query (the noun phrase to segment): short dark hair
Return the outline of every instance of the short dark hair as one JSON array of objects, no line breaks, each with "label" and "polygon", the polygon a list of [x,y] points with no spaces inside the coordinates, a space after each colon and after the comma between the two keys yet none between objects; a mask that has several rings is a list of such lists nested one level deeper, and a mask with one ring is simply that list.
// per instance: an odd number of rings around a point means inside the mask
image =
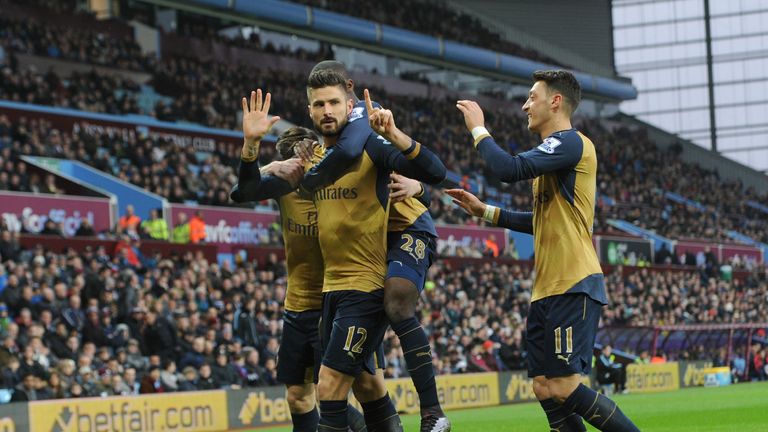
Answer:
[{"label": "short dark hair", "polygon": [[318,63],[314,66],[309,75],[311,75],[318,71],[323,70],[330,70],[335,71],[344,76],[345,80],[349,78],[349,74],[347,69],[344,63],[334,60],[326,60]]},{"label": "short dark hair", "polygon": [[541,81],[545,82],[550,90],[561,94],[569,105],[571,114],[576,111],[581,99],[581,88],[579,82],[571,72],[564,70],[540,70],[533,73],[533,78],[534,82]]},{"label": "short dark hair", "polygon": [[332,69],[319,69],[311,73],[308,78],[307,85],[307,90],[316,89],[333,86],[338,86],[343,90],[346,96],[346,84],[347,84],[345,76],[341,73]]},{"label": "short dark hair", "polygon": [[292,158],[294,154],[294,147],[296,143],[305,139],[310,139],[314,141],[320,140],[315,132],[307,128],[296,126],[288,129],[281,133],[276,142],[276,149],[282,160],[286,160]]}]

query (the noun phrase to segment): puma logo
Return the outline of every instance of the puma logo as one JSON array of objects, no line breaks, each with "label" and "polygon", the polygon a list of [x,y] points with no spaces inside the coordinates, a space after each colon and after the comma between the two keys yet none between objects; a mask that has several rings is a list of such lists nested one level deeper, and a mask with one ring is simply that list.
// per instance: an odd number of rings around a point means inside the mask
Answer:
[{"label": "puma logo", "polygon": [[567,364],[569,364],[570,356],[571,354],[566,355],[568,356],[558,355],[557,354],[557,359],[564,361]]},{"label": "puma logo", "polygon": [[596,408],[595,412],[588,420],[589,423],[592,423],[592,421],[598,419],[602,417],[603,416],[599,415],[598,411]]},{"label": "puma logo", "polygon": [[430,352],[420,352],[416,354],[416,357],[426,356],[431,357],[431,356]]}]

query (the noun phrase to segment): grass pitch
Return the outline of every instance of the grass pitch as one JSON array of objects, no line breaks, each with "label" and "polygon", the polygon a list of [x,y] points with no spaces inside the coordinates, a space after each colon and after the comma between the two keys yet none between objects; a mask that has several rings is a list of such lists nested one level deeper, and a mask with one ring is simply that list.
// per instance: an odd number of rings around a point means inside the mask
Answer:
[{"label": "grass pitch", "polygon": [[[645,394],[615,395],[614,399],[620,407],[638,426],[643,431],[706,432],[768,432],[768,383],[749,383],[716,388],[691,388],[672,392]],[[448,413],[453,425],[453,432],[491,432],[548,431],[548,426],[539,405],[531,403],[477,409],[455,410]],[[417,416],[403,416],[405,432],[418,431],[420,422]],[[291,427],[254,429],[259,432],[291,432]],[[588,425],[589,431],[596,430]]]}]

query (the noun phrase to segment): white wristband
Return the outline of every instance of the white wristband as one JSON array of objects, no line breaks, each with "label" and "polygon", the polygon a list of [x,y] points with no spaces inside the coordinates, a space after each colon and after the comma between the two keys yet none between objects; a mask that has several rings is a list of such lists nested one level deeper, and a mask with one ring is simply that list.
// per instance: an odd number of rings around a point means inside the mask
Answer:
[{"label": "white wristband", "polygon": [[494,219],[497,207],[490,205],[486,205],[486,207],[482,218],[491,223],[494,223]]},{"label": "white wristband", "polygon": [[473,140],[477,140],[480,136],[486,135],[490,135],[487,129],[483,126],[477,126],[471,130],[471,135],[472,133]]}]

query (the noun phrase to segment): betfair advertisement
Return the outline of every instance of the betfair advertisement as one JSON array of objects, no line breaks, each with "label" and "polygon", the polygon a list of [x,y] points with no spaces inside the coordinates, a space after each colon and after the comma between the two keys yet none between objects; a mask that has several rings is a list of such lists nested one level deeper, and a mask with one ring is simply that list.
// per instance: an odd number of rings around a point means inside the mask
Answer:
[{"label": "betfair advertisement", "polygon": [[[498,374],[500,397],[500,403],[505,404],[536,401],[537,399],[533,390],[533,379],[528,377],[527,371],[516,371],[514,372],[502,372]],[[591,387],[592,383],[591,376],[582,376],[582,383],[587,386]]]},{"label": "betfair advertisement", "polygon": [[191,431],[222,431],[228,429],[226,391],[174,393],[136,397],[117,397],[55,400],[29,404],[30,430],[44,432],[88,432]]},{"label": "betfair advertisement", "polygon": [[[438,396],[444,409],[492,406],[500,403],[499,397],[498,374],[494,373],[476,373],[478,374],[455,375],[444,375],[436,377]],[[415,413],[419,411],[419,398],[411,380],[407,378],[387,380],[387,386],[390,396],[399,412]]]},{"label": "betfair advertisement", "polygon": [[27,404],[19,403],[18,403],[0,405],[0,432],[20,432],[30,430],[29,423],[29,418]]},{"label": "betfair advertisement", "polygon": [[264,387],[239,390],[227,391],[227,403],[230,428],[235,429],[253,426],[263,426],[288,423],[291,419],[288,404],[286,400],[286,392],[284,387]]},{"label": "betfair advertisement", "polygon": [[693,361],[689,362],[679,362],[680,378],[680,387],[682,388],[696,386],[703,386],[705,383],[705,370],[712,367],[712,362],[704,361]]},{"label": "betfair advertisement", "polygon": [[631,393],[644,393],[665,391],[678,390],[680,387],[679,366],[677,362],[669,362],[671,363],[649,364],[631,364],[627,366],[627,382],[626,380],[627,388]]}]

